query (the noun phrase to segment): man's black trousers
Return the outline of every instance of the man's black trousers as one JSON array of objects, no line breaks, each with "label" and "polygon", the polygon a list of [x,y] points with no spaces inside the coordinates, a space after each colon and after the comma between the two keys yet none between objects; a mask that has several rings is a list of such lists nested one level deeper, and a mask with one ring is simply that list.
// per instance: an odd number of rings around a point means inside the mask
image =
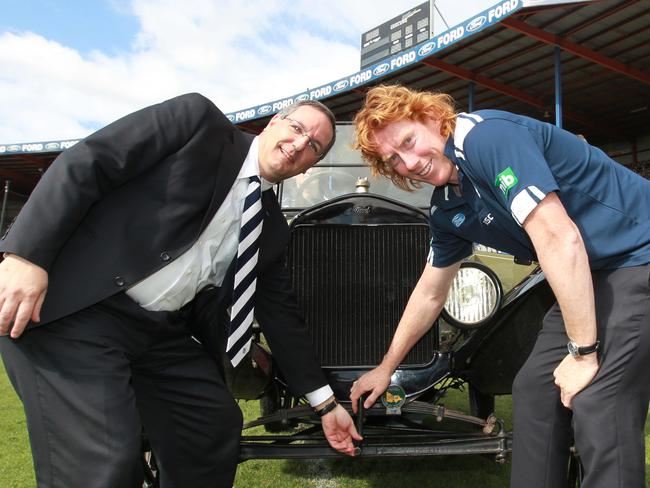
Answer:
[{"label": "man's black trousers", "polygon": [[143,426],[158,460],[161,475],[161,488],[232,487],[237,463],[243,414],[226,388],[215,360],[188,334],[183,313],[147,312],[122,293],[65,318],[30,330],[17,340],[0,336],[0,350],[9,376],[24,404],[38,484],[38,488],[133,488],[142,486],[141,435]]},{"label": "man's black trousers", "polygon": [[567,354],[567,337],[559,308],[556,303],[544,318],[544,325],[530,356],[516,377],[513,387],[514,432],[511,488],[554,488],[565,486],[569,448],[573,436],[585,473],[582,488],[645,488],[644,428],[650,394],[650,265],[641,266],[593,272],[598,338],[602,344],[599,358],[600,368],[593,382],[573,398],[572,411],[562,406],[558,388],[554,385],[553,371]]}]

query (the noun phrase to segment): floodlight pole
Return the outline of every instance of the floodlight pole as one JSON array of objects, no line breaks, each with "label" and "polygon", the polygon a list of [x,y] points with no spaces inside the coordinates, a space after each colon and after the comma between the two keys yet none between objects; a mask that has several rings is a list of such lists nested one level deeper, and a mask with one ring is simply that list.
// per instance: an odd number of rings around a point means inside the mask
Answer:
[{"label": "floodlight pole", "polygon": [[436,5],[436,0],[430,0],[430,17],[431,21],[430,28],[430,37],[433,37],[435,33],[434,32],[434,11],[438,13],[438,14],[445,25],[447,30],[449,29],[449,26],[446,21],[444,17]]}]

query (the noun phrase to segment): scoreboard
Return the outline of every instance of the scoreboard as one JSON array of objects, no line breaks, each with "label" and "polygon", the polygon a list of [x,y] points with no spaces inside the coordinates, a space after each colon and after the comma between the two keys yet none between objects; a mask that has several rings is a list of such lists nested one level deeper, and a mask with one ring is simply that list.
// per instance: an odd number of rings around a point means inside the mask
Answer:
[{"label": "scoreboard", "polygon": [[431,13],[430,2],[427,1],[380,25],[362,34],[361,41],[361,57],[360,70],[383,59],[392,56],[415,45],[427,40],[431,37]]}]

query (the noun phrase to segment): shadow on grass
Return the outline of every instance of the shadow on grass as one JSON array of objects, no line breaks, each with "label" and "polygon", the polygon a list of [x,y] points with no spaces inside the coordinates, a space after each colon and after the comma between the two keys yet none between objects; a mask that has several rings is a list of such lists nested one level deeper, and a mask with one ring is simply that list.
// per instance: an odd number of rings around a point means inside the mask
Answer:
[{"label": "shadow on grass", "polygon": [[318,461],[290,461],[285,464],[283,471],[287,476],[304,478],[311,481],[312,486],[333,486],[380,488],[403,487],[407,482],[409,486],[432,486],[432,483],[439,487],[476,486],[487,488],[507,486],[510,472],[510,464],[500,465],[495,462],[493,456],[474,456],[451,456],[399,459],[361,459]]}]

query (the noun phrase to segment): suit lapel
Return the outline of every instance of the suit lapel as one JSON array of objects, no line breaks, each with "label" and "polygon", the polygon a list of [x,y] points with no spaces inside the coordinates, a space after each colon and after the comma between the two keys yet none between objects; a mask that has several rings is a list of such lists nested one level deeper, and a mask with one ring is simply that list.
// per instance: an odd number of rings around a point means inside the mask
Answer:
[{"label": "suit lapel", "polygon": [[216,179],[211,201],[202,221],[200,232],[202,232],[210,222],[223,202],[232,187],[244,161],[255,136],[234,129],[231,138],[225,143],[219,160],[216,164],[218,168],[216,172]]}]

